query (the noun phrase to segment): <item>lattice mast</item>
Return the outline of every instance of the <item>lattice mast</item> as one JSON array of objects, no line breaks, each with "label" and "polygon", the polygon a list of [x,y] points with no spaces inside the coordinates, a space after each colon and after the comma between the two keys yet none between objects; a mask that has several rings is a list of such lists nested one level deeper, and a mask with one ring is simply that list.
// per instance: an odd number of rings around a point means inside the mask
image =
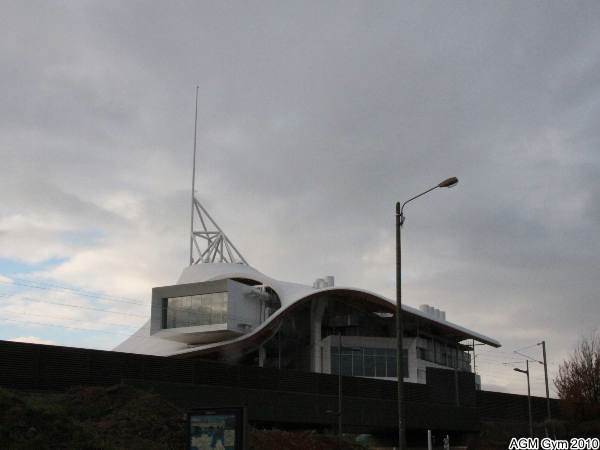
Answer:
[{"label": "lattice mast", "polygon": [[[245,259],[209,214],[197,198],[195,190],[197,139],[198,99],[198,93],[199,87],[196,85],[195,111],[193,153],[193,162],[191,200],[189,264],[192,265],[202,263],[213,263],[218,262],[247,264]],[[201,228],[195,230],[195,218],[197,218]]]}]

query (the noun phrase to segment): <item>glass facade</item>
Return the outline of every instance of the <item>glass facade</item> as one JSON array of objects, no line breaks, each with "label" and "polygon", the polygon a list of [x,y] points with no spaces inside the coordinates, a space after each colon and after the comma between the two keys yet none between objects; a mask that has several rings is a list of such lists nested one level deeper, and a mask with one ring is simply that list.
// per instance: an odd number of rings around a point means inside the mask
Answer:
[{"label": "glass facade", "polygon": [[174,328],[204,325],[223,324],[227,323],[228,299],[228,292],[221,292],[219,293],[213,293],[163,299],[163,328]]},{"label": "glass facade", "polygon": [[[384,378],[396,378],[396,350],[388,348],[373,348],[347,347],[341,346],[341,374],[347,376],[371,377]],[[338,374],[340,365],[339,350],[338,346],[331,346],[331,374]],[[405,348],[403,351],[403,366],[404,378],[408,377],[408,352]]]},{"label": "glass facade", "polygon": [[452,368],[457,368],[461,370],[470,370],[470,354],[460,350],[455,346],[424,336],[420,336],[417,340],[417,358],[426,361],[432,362],[444,366]]}]

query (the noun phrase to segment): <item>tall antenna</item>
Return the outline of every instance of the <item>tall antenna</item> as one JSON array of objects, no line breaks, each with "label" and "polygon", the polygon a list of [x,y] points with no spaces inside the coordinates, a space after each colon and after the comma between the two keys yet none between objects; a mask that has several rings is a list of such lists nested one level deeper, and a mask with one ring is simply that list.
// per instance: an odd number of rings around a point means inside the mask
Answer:
[{"label": "tall antenna", "polygon": [[193,255],[194,233],[194,214],[195,192],[195,183],[196,161],[197,135],[197,128],[198,106],[198,94],[199,86],[196,86],[195,107],[194,135],[193,148],[193,167],[192,178],[191,201],[191,214],[190,216],[191,220],[190,229],[190,244],[189,263],[191,266],[194,262]]},{"label": "tall antenna", "polygon": [[[235,263],[247,265],[246,261],[242,255],[212,218],[207,211],[196,197],[195,192],[196,159],[197,139],[198,97],[199,86],[196,86],[194,133],[193,166],[192,180],[191,201],[190,245],[189,262],[190,266],[201,263],[212,263],[216,262]],[[201,227],[197,230],[194,229],[194,216],[197,215]],[[196,255],[193,254],[195,249]]]}]

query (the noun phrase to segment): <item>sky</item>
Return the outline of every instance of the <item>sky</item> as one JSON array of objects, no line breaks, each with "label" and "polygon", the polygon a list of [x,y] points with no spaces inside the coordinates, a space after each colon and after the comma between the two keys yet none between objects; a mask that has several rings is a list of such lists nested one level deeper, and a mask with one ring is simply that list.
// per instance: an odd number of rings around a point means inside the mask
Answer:
[{"label": "sky", "polygon": [[[196,193],[250,264],[273,278],[309,284],[319,277],[334,274],[337,285],[361,287],[395,298],[394,205],[454,175],[461,180],[456,188],[436,190],[407,206],[403,235],[403,302],[415,306],[426,303],[447,311],[447,319],[499,340],[502,348],[478,347],[477,365],[486,389],[525,393],[525,379],[511,370],[525,360],[514,349],[541,359],[540,340],[547,340],[550,377],[581,338],[598,328],[600,313],[597,284],[600,273],[600,2],[557,2],[486,1],[172,2],[129,1],[26,2],[2,0],[0,48],[0,339],[111,349],[147,319],[152,286],[173,284],[188,261],[189,224],[195,87],[199,89]],[[532,365],[533,395],[544,395],[542,365]]]}]

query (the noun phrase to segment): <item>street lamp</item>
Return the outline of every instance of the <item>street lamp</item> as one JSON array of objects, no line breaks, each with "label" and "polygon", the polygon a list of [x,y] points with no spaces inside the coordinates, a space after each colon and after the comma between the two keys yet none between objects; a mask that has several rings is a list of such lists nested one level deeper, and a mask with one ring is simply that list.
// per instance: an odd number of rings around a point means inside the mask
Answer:
[{"label": "street lamp", "polygon": [[341,450],[342,426],[343,411],[342,408],[343,403],[342,400],[342,327],[337,328],[338,346],[338,406],[337,411],[327,410],[326,413],[337,417],[337,449]]},{"label": "street lamp", "polygon": [[337,331],[338,355],[338,407],[337,411],[327,410],[325,414],[331,414],[337,416],[337,445],[338,449],[341,449],[342,427],[343,412],[342,407],[343,407],[342,396],[342,331],[352,326],[349,322],[347,316],[335,316],[329,326],[332,330]]},{"label": "street lamp", "polygon": [[546,350],[546,346],[545,339],[536,345],[542,345],[543,360],[541,361],[528,355],[522,353],[518,351],[513,352],[520,355],[537,362],[544,366],[545,385],[546,393],[547,420],[545,426],[546,432],[546,436],[548,436],[548,423],[551,427],[553,436],[555,435],[555,431],[552,422],[551,410],[549,393],[548,374],[547,365]]},{"label": "street lamp", "polygon": [[396,298],[397,302],[396,307],[396,335],[397,340],[396,347],[396,373],[398,380],[397,387],[398,405],[398,423],[399,427],[398,436],[398,446],[399,450],[406,450],[406,428],[404,418],[404,400],[403,377],[403,326],[401,318],[401,228],[405,220],[403,212],[405,205],[414,200],[438,188],[453,187],[458,183],[458,179],[454,176],[441,182],[437,185],[409,199],[403,203],[397,202],[396,205]]},{"label": "street lamp", "polygon": [[521,373],[526,374],[527,378],[528,402],[528,409],[529,429],[530,437],[533,437],[533,433],[532,414],[531,408],[530,387],[529,364],[529,360],[526,360],[526,370],[523,370],[518,368],[514,368],[513,370]]},{"label": "street lamp", "polygon": [[548,375],[546,353],[546,344],[544,340],[536,345],[542,345],[543,355],[543,361],[537,361],[541,364],[543,364],[544,368],[545,382],[546,396],[547,416],[547,420],[552,430],[553,436],[554,438],[555,434],[554,426],[552,421],[549,392]]}]

